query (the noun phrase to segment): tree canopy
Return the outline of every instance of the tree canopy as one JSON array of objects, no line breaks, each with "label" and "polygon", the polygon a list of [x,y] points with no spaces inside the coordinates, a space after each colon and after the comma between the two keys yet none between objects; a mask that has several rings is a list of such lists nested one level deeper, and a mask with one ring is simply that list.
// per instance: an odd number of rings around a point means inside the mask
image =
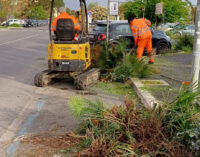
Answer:
[{"label": "tree canopy", "polygon": [[98,2],[94,2],[96,3],[90,3],[88,6],[88,10],[92,10],[94,7],[98,6]]},{"label": "tree canopy", "polygon": [[100,20],[106,20],[107,18],[107,8],[106,8],[102,6],[97,6],[93,7],[91,11],[92,11],[93,15],[93,21]]},{"label": "tree canopy", "polygon": [[[161,2],[161,0],[146,0],[143,4],[143,0],[132,0],[128,2],[123,4],[124,10],[124,14],[125,18],[127,18],[131,15],[135,15],[137,17],[142,17],[143,15],[142,8],[145,7],[145,17],[149,19],[153,22],[157,21],[156,20],[155,8],[157,3]],[[165,20],[168,22],[176,22],[182,20],[180,19],[188,20],[189,18],[189,7],[186,2],[184,2],[181,0],[162,0],[162,1],[164,4],[164,10]],[[161,19],[161,15],[157,17]]]},{"label": "tree canopy", "polygon": [[46,19],[47,17],[47,15],[45,11],[42,7],[43,6],[36,6],[34,7],[33,7],[30,9],[29,16],[31,19]]},{"label": "tree canopy", "polygon": [[74,10],[72,10],[68,8],[66,8],[66,12],[71,15],[76,16],[76,11]]}]

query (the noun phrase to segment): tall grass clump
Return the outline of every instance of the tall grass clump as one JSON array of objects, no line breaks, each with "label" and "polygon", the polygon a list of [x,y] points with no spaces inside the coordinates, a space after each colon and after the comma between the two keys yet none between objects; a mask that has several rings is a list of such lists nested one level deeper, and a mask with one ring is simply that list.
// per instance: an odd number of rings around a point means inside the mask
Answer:
[{"label": "tall grass clump", "polygon": [[193,49],[194,36],[187,34],[185,34],[181,36],[176,39],[175,48],[174,46],[175,50],[181,50],[187,52],[191,52]]},{"label": "tall grass clump", "polygon": [[172,103],[164,107],[164,111],[163,124],[165,128],[165,132],[169,135],[170,139],[177,140],[181,143],[190,148],[191,152],[196,156],[200,156],[200,137],[198,131],[200,131],[200,107],[198,101],[197,101],[200,94],[200,91],[198,91],[193,93],[187,88],[185,88],[180,91],[179,95],[176,100]]}]

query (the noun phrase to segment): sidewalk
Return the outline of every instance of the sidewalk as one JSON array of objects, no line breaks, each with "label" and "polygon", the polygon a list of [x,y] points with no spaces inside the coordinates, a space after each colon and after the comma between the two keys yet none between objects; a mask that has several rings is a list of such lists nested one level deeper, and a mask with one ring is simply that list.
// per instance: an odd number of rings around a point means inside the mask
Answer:
[{"label": "sidewalk", "polygon": [[163,79],[169,83],[172,87],[180,87],[182,82],[189,81],[191,80],[192,61],[192,54],[173,54],[175,55],[165,56],[159,56],[156,58],[155,59],[155,65],[152,65],[159,68],[160,70],[160,75],[158,76],[152,76],[154,77]]}]

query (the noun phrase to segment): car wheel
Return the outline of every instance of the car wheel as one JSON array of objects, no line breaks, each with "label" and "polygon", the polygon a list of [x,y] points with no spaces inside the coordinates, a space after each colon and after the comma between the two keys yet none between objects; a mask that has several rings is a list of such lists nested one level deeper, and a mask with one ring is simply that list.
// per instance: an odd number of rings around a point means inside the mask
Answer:
[{"label": "car wheel", "polygon": [[157,44],[156,47],[156,52],[157,56],[159,54],[164,54],[169,53],[169,49],[170,50],[167,43],[163,42],[161,42]]}]

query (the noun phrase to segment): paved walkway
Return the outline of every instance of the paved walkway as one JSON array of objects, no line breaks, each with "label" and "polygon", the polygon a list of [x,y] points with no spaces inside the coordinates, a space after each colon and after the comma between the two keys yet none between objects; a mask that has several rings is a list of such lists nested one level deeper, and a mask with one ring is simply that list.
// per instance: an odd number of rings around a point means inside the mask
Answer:
[{"label": "paved walkway", "polygon": [[[191,80],[192,72],[191,74],[192,68],[192,54],[174,54],[176,55],[164,56],[160,56],[156,58],[156,62],[155,66],[159,67],[160,71],[160,75],[162,79],[166,80],[167,82],[173,86],[180,86],[182,81],[189,81]],[[157,75],[156,77],[158,77]]]}]

